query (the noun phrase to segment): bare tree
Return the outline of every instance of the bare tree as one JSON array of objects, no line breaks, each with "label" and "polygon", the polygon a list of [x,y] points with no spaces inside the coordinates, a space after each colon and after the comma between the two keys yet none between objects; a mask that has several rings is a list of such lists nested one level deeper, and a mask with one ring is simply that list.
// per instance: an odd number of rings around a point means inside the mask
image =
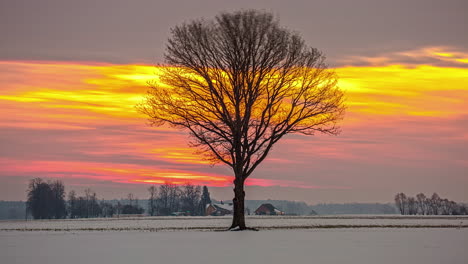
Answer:
[{"label": "bare tree", "polygon": [[336,86],[337,80],[333,71],[327,68],[324,55],[319,51],[306,45],[301,36],[280,26],[272,14],[252,10],[219,14],[213,21],[197,20],[172,28],[172,35],[169,39],[165,56],[166,64],[161,67],[162,72],[150,88],[145,101],[139,105],[139,110],[148,116],[151,124],[157,126],[167,123],[177,128],[187,129],[191,136],[191,145],[197,148],[209,160],[214,163],[224,163],[234,170],[234,214],[231,228],[246,229],[244,214],[244,182],[267,156],[275,143],[288,134],[293,133],[312,135],[318,132],[333,135],[340,133],[336,122],[342,119],[344,111],[343,92]]},{"label": "bare tree", "polygon": [[65,218],[67,214],[66,208],[65,195],[65,188],[64,184],[60,181],[56,180],[48,183],[51,189],[53,196],[52,206],[54,214],[54,217],[57,219]]},{"label": "bare tree", "polygon": [[428,200],[426,196],[422,193],[420,193],[416,195],[417,203],[419,210],[420,214],[424,215],[428,214],[428,212],[427,208],[428,204],[427,205]]},{"label": "bare tree", "polygon": [[457,204],[453,201],[451,201],[447,199],[441,199],[440,206],[440,210],[442,215],[451,215],[456,214],[457,206]]},{"label": "bare tree", "polygon": [[407,198],[405,194],[403,193],[398,193],[394,198],[396,206],[402,215],[405,215],[407,212]]},{"label": "bare tree", "polygon": [[158,202],[159,206],[158,215],[170,215],[169,200],[170,184],[166,182],[165,184],[161,185],[160,184],[159,191]]},{"label": "bare tree", "polygon": [[156,205],[156,198],[157,190],[155,186],[152,186],[148,188],[150,195],[148,202],[149,214],[152,216],[154,216]]},{"label": "bare tree", "polygon": [[180,190],[179,186],[178,186],[174,184],[169,184],[169,195],[168,197],[170,212],[177,212],[179,211],[180,199],[181,190]]},{"label": "bare tree", "polygon": [[416,199],[413,197],[408,197],[407,202],[407,206],[408,214],[411,215],[416,215],[418,211],[418,207]]},{"label": "bare tree", "polygon": [[90,188],[86,188],[88,189],[85,189],[85,199],[86,203],[85,201],[86,207],[86,218],[89,218],[90,216],[90,206],[91,202],[90,204],[91,199],[92,191]]},{"label": "bare tree", "polygon": [[468,213],[467,207],[461,203],[459,204],[453,201],[447,199],[443,199],[435,192],[429,199],[422,193],[417,194],[416,198],[409,196],[407,196],[403,193],[398,193],[395,197],[395,203],[401,214],[407,214],[414,215],[418,214],[429,215],[464,215]]},{"label": "bare tree", "polygon": [[430,204],[431,210],[433,215],[437,215],[441,214],[441,202],[442,200],[437,193],[433,193],[433,194],[430,199]]},{"label": "bare tree", "polygon": [[134,201],[135,201],[135,197],[134,197],[133,193],[128,193],[127,197],[128,203],[129,205],[133,205]]},{"label": "bare tree", "polygon": [[73,190],[69,192],[68,197],[68,207],[69,217],[72,219],[78,217],[77,207],[77,203],[76,192]]},{"label": "bare tree", "polygon": [[89,204],[90,212],[90,216],[93,217],[98,217],[100,214],[101,216],[101,209],[98,202],[97,194],[94,192],[93,192],[90,197]]},{"label": "bare tree", "polygon": [[195,215],[199,214],[199,210],[197,210],[197,208],[200,202],[201,188],[199,185],[195,186],[189,183],[186,183],[183,187],[180,194],[182,210],[191,215]]}]

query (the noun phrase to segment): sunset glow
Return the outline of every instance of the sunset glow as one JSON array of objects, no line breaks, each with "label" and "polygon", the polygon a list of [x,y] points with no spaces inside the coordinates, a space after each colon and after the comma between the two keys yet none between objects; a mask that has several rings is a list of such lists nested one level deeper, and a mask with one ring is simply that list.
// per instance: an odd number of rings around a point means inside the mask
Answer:
[{"label": "sunset glow", "polygon": [[[158,68],[147,65],[123,65],[43,61],[0,61],[0,134],[2,141],[0,177],[11,176],[65,178],[85,178],[90,180],[137,184],[160,184],[166,182],[178,184],[190,183],[214,186],[231,186],[232,174],[222,166],[209,167],[209,162],[199,157],[188,145],[187,133],[167,127],[152,128],[145,125],[145,117],[136,110],[135,105],[141,101],[147,89],[148,81],[154,81]],[[273,167],[279,164],[293,168],[298,164],[318,155],[325,159],[358,162],[365,156],[374,162],[406,164],[398,153],[406,153],[411,162],[436,160],[445,159],[450,163],[467,168],[466,157],[446,156],[422,146],[415,147],[387,138],[389,131],[397,130],[401,138],[410,137],[422,128],[428,133],[434,133],[441,136],[432,139],[431,146],[449,147],[468,142],[467,121],[456,121],[468,117],[468,54],[448,49],[429,47],[420,50],[388,54],[373,58],[354,58],[359,66],[352,66],[353,59],[347,60],[347,66],[335,68],[340,78],[339,85],[346,93],[348,109],[342,127],[342,136],[334,138],[319,136],[327,145],[305,137],[290,137],[277,149],[266,163]],[[258,186],[285,186],[289,187],[345,189],[350,188],[345,175],[339,176],[344,180],[322,184],[307,184],[300,177],[282,178],[277,176],[264,178],[254,175],[246,184]],[[429,59],[427,63],[413,63],[405,59]],[[364,147],[355,141],[375,142]],[[445,65],[430,64],[434,59]]]}]

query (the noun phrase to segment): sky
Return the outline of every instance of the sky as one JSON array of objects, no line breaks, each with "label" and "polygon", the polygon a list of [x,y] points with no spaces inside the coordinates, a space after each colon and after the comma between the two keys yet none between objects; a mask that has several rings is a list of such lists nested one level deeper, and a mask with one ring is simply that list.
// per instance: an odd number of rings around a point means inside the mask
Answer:
[{"label": "sky", "polygon": [[278,16],[282,25],[301,34],[308,44],[323,51],[329,64],[339,75],[339,86],[346,92],[347,110],[339,136],[317,136],[288,135],[275,146],[271,154],[247,181],[246,199],[283,199],[304,201],[311,204],[331,202],[392,202],[397,191],[413,195],[423,192],[429,195],[434,192],[453,200],[468,202],[468,89],[468,37],[466,33],[468,2],[459,0],[440,1],[424,0],[400,1],[348,0],[308,1],[154,1],[138,0],[26,1],[19,0],[0,2],[0,183],[0,200],[25,200],[27,183],[31,178],[61,179],[68,190],[82,191],[87,188],[95,190],[100,198],[120,198],[131,192],[140,198],[146,198],[149,185],[167,182],[208,185],[213,197],[220,199],[232,199],[232,172],[224,165],[211,166],[188,147],[188,132],[167,127],[149,127],[144,116],[136,111],[135,105],[140,102],[159,69],[153,65],[163,62],[164,49],[171,27],[196,18],[211,18],[222,11],[254,8],[268,11]]}]

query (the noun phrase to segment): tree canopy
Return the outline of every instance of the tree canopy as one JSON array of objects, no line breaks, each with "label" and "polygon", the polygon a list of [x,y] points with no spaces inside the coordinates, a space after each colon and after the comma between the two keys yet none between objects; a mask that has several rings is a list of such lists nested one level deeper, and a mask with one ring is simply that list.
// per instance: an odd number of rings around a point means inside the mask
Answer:
[{"label": "tree canopy", "polygon": [[152,125],[170,124],[175,127],[187,129],[191,136],[191,145],[195,147],[214,163],[220,162],[232,167],[236,180],[243,186],[245,180],[267,156],[274,144],[287,134],[294,133],[312,135],[317,132],[335,135],[339,133],[338,121],[342,119],[345,110],[343,93],[337,86],[337,78],[333,70],[329,69],[325,63],[325,57],[318,49],[307,46],[299,34],[282,27],[272,14],[253,10],[222,13],[213,20],[196,20],[174,27],[168,42],[165,57],[166,64],[159,65],[162,72],[151,86],[144,101],[138,108],[147,115]]}]

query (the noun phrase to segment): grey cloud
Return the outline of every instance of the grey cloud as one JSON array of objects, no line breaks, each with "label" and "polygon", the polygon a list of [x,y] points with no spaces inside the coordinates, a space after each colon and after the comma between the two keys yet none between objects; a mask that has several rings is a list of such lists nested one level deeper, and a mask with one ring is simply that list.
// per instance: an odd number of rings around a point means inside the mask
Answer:
[{"label": "grey cloud", "polygon": [[390,1],[362,0],[351,1],[347,0],[287,1],[242,0],[226,2],[214,0],[191,1],[119,0],[105,0],[99,1],[89,0],[75,1],[53,0],[19,0],[15,1],[2,1],[0,11],[0,32],[2,36],[0,47],[0,59],[49,60],[80,60],[103,61],[120,63],[135,62],[153,63],[162,60],[165,42],[170,32],[170,28],[187,20],[203,17],[209,18],[222,11],[253,8],[271,11],[280,17],[282,24],[301,33],[308,43],[324,51],[328,56],[332,64],[338,63],[344,56],[353,55],[363,56],[430,45],[464,47],[468,41],[468,36],[465,32],[465,27],[468,23],[466,12],[468,4],[465,0],[415,0],[411,1],[401,0]]}]

